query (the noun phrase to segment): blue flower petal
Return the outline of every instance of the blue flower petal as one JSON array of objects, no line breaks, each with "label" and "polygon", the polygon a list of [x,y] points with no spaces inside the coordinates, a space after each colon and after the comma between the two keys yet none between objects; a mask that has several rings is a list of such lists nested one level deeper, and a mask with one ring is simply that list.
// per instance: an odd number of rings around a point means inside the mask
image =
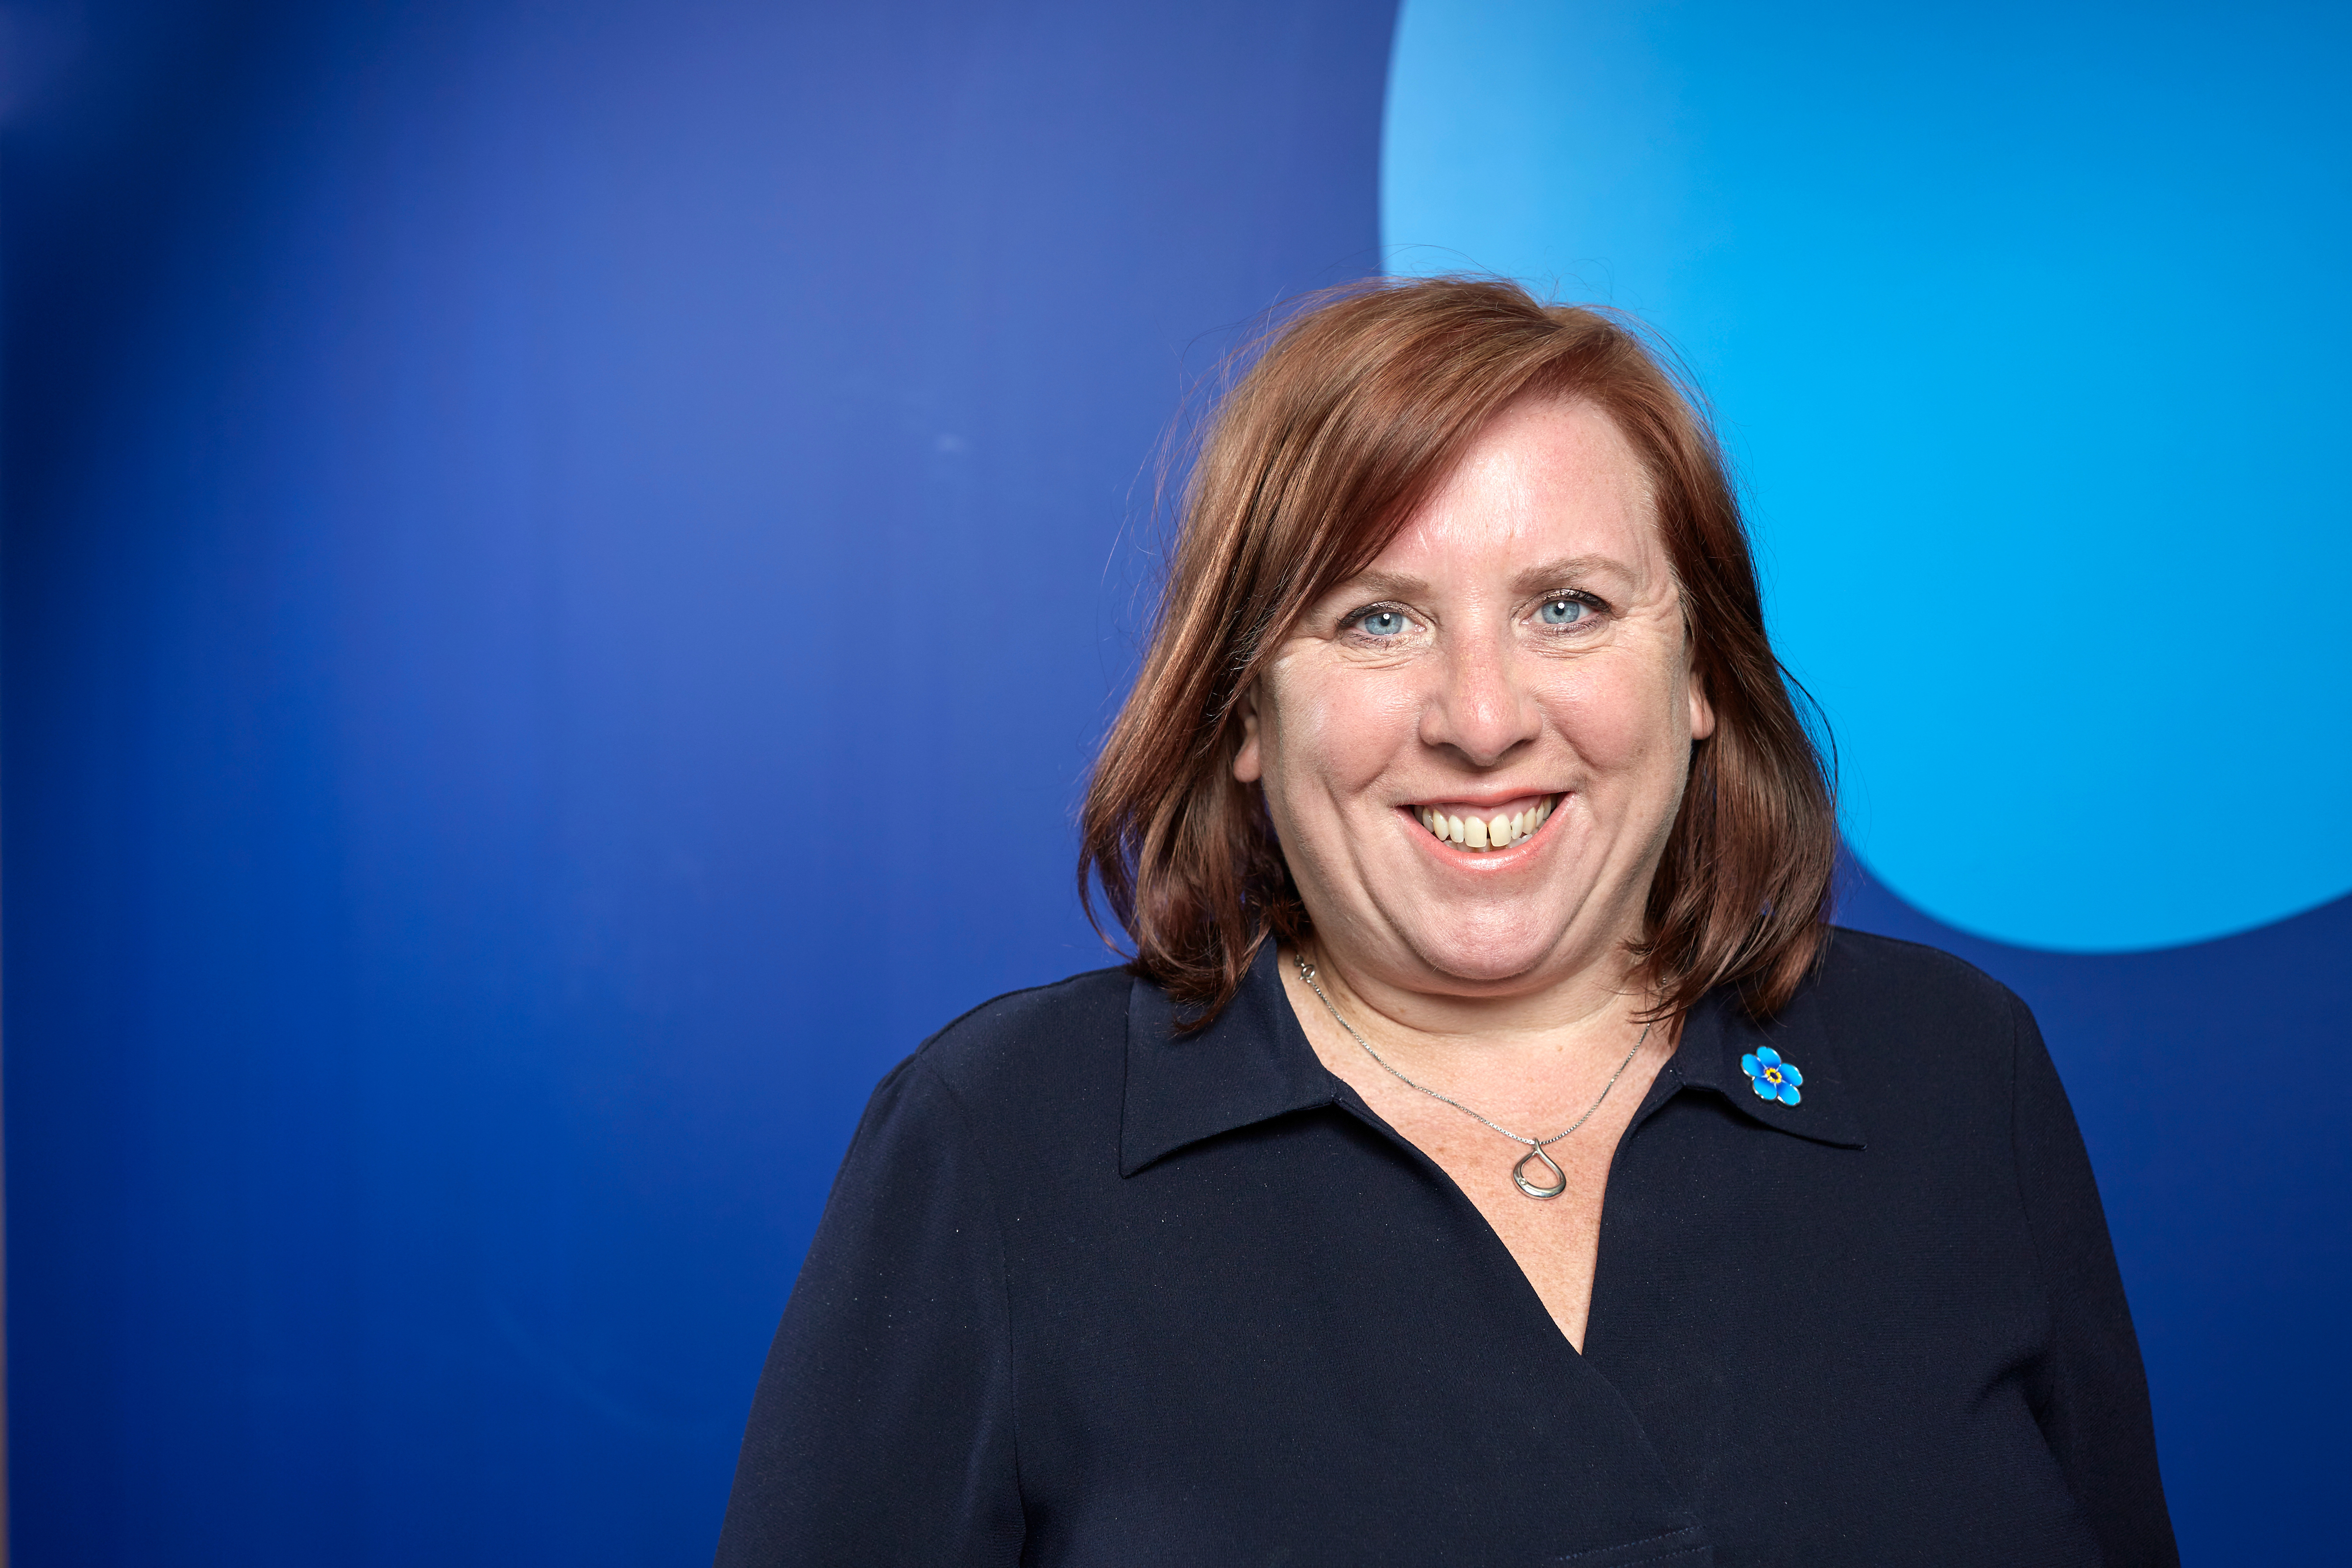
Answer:
[{"label": "blue flower petal", "polygon": [[1778,1090],[1778,1098],[1782,1104],[1792,1106],[1799,1104],[1801,1099],[1801,1091],[1792,1084],[1785,1084]]},{"label": "blue flower petal", "polygon": [[1759,1077],[1763,1067],[1754,1054],[1745,1054],[1740,1059],[1740,1068],[1751,1079]]},{"label": "blue flower petal", "polygon": [[1783,1076],[1787,1082],[1793,1086],[1801,1086],[1804,1080],[1803,1074],[1793,1063],[1783,1062],[1782,1067]]},{"label": "blue flower petal", "polygon": [[1759,1098],[1768,1100],[1775,1100],[1778,1091],[1773,1084],[1759,1077],[1751,1079],[1751,1088]]},{"label": "blue flower petal", "polygon": [[1759,1049],[1755,1055],[1758,1061],[1767,1067],[1780,1065],[1782,1059],[1777,1050],[1768,1046]]}]

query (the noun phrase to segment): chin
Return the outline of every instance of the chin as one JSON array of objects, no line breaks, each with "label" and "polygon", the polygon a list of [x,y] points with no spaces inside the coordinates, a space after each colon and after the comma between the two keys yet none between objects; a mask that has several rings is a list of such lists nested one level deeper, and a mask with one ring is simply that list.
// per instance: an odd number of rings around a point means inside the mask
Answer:
[{"label": "chin", "polygon": [[1555,929],[1532,930],[1523,921],[1481,921],[1473,916],[1437,927],[1425,917],[1403,931],[1410,952],[1421,963],[1451,980],[1475,985],[1491,985],[1527,976],[1558,952],[1563,933]]}]

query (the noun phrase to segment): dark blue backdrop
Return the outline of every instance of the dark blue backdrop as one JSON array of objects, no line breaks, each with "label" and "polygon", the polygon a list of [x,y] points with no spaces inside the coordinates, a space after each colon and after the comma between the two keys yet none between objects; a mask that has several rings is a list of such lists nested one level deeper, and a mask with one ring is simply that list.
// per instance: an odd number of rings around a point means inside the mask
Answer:
[{"label": "dark blue backdrop", "polygon": [[[1075,789],[1127,670],[1150,539],[1149,456],[1191,380],[1277,298],[1374,269],[1387,4],[1005,5],[55,4],[7,9],[5,79],[5,866],[9,1401],[14,1545],[23,1564],[693,1563],[708,1557],[751,1381],[854,1116],[874,1078],[932,1027],[986,994],[1102,962],[1069,888]],[[2331,1552],[2348,1362],[2329,1306],[2345,1280],[2345,1147],[2325,1111],[2347,1004],[2352,904],[2164,955],[2060,958],[1930,932],[2021,987],[2042,1013],[2092,1140],[2147,1348],[2183,1541],[2202,1562],[2266,1562]],[[1908,933],[1925,923],[1856,874],[1855,918]]]}]

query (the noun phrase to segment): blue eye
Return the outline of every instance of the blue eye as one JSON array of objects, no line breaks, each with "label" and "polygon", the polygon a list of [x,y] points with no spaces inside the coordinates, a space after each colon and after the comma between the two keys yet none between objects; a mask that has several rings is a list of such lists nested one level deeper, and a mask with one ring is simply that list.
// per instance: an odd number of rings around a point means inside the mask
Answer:
[{"label": "blue eye", "polygon": [[1545,602],[1539,612],[1539,617],[1544,624],[1557,626],[1571,625],[1583,619],[1589,612],[1589,607],[1577,600],[1562,597]]},{"label": "blue eye", "polygon": [[1407,629],[1409,623],[1406,616],[1401,612],[1391,610],[1380,610],[1368,613],[1358,618],[1357,626],[1368,635],[1377,637],[1391,637],[1398,636]]}]

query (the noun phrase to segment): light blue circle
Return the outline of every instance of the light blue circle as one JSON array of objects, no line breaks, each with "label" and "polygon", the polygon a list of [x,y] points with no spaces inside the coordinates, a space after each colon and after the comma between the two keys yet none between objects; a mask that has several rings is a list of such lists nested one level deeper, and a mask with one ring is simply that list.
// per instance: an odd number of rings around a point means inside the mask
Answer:
[{"label": "light blue circle", "polygon": [[2333,8],[1782,7],[1405,0],[1393,54],[1381,164],[1382,234],[1391,271],[1490,270],[1636,312],[1682,350],[1709,394],[1750,498],[1777,646],[1825,710],[1839,745],[1848,842],[1895,891],[1949,925],[2018,944],[2076,952],[2169,947],[2266,923],[2352,890],[2347,423],[2352,416],[2352,280],[2345,265],[2352,95],[2342,88],[2347,13]]}]

